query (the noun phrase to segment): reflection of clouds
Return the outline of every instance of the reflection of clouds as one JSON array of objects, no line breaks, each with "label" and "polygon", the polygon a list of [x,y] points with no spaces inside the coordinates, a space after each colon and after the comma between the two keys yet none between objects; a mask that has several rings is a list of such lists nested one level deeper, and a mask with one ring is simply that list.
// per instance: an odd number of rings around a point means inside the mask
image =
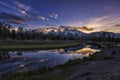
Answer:
[{"label": "reflection of clouds", "polygon": [[72,59],[81,59],[85,56],[84,55],[80,53],[81,54],[76,53],[74,54],[68,54],[70,55],[74,58]]},{"label": "reflection of clouds", "polygon": [[79,50],[74,51],[77,53],[88,54],[98,52],[101,50],[98,50],[87,47],[88,48],[83,48]]},{"label": "reflection of clouds", "polygon": [[[81,48],[76,48],[81,50],[76,50],[75,48],[67,50],[67,51],[66,53],[64,49],[57,49],[47,50],[43,50],[27,51],[21,51],[19,54],[19,51],[13,51],[9,52],[10,56],[13,56],[9,59],[8,60],[7,62],[6,60],[6,64],[8,63],[10,64],[6,66],[5,64],[1,64],[6,67],[7,67],[11,66],[10,67],[12,66],[13,69],[16,68],[14,69],[18,68],[22,70],[36,69],[42,66],[47,66],[45,67],[52,66],[63,64],[69,60],[72,59],[72,60],[77,59],[82,59],[84,57],[89,57],[90,54],[93,54],[94,51],[100,51],[98,50],[97,50],[89,48],[90,46],[80,49]],[[21,55],[21,56],[16,55],[18,54]],[[72,51],[75,50],[77,51]],[[86,53],[81,53],[84,52]],[[21,54],[22,52],[22,55]],[[17,66],[14,66],[15,65]]]},{"label": "reflection of clouds", "polygon": [[76,52],[68,50],[67,53],[70,54],[74,54]]},{"label": "reflection of clouds", "polygon": [[36,62],[44,62],[45,60],[46,59],[41,59]]},{"label": "reflection of clouds", "polygon": [[99,52],[101,50],[98,50],[90,48],[92,46],[90,45],[86,45],[85,48],[80,49],[75,51],[70,50],[69,49],[66,53],[64,49],[58,49],[57,52],[61,54],[66,54],[73,57],[73,59],[76,59],[81,58],[82,59],[84,57],[89,57],[90,54],[94,54],[95,52]]},{"label": "reflection of clouds", "polygon": [[58,49],[58,53],[63,54],[65,53],[64,49]]},{"label": "reflection of clouds", "polygon": [[20,64],[20,68],[26,67],[25,66],[26,64]]},{"label": "reflection of clouds", "polygon": [[83,55],[86,57],[88,57],[92,54],[95,54],[93,53],[89,52]]},{"label": "reflection of clouds", "polygon": [[85,48],[89,48],[93,45],[86,45]]}]

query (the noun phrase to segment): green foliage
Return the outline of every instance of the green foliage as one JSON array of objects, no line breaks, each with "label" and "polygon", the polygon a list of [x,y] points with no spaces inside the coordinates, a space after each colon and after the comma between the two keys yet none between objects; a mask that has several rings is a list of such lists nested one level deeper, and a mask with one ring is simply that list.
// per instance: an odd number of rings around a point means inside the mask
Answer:
[{"label": "green foliage", "polygon": [[9,29],[11,26],[2,22],[0,22],[0,39],[6,39],[10,37],[10,30]]},{"label": "green foliage", "polygon": [[11,44],[7,43],[9,44],[4,44],[1,46],[0,47],[1,50],[6,50],[4,51],[9,50],[29,50],[42,49],[49,49],[58,48],[62,48],[67,47],[76,46],[80,44],[80,42],[62,42],[64,43],[60,42],[54,43],[56,42],[52,43],[43,43],[45,44],[41,43],[38,44],[34,43],[26,44],[22,43],[24,44],[16,43],[18,44],[12,43],[14,44],[10,43]]},{"label": "green foliage", "polygon": [[55,69],[51,67],[41,67],[43,68],[39,68],[38,70],[40,74],[53,71]]},{"label": "green foliage", "polygon": [[67,66],[79,64],[82,64],[83,63],[81,59],[76,59],[74,60],[70,60],[63,65],[64,67]]},{"label": "green foliage", "polygon": [[83,61],[91,61],[104,60],[112,59],[114,57],[112,56],[104,55],[99,52],[95,53],[91,55],[89,57],[85,57],[84,56]]},{"label": "green foliage", "polygon": [[43,67],[39,68],[36,72],[35,70],[31,70],[23,72],[8,72],[2,76],[2,80],[35,80],[33,79],[38,80],[41,78],[39,76],[46,73],[47,73],[51,72],[55,69],[51,67]]}]

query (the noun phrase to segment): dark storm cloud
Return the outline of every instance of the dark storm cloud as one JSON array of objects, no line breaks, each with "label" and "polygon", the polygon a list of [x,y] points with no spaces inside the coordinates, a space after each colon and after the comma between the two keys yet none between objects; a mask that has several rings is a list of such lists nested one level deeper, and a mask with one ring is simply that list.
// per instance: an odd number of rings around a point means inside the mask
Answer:
[{"label": "dark storm cloud", "polygon": [[24,24],[25,21],[27,21],[23,18],[19,16],[14,14],[11,14],[3,12],[1,13],[0,14],[0,19],[3,20],[1,19],[8,21],[12,23],[19,24]]}]

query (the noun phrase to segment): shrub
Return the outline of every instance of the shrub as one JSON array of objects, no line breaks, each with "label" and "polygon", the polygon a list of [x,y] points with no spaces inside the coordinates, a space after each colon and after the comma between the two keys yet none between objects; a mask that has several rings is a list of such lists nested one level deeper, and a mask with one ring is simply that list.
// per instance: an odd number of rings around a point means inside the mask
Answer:
[{"label": "shrub", "polygon": [[39,73],[41,73],[50,72],[54,70],[52,67],[42,67],[38,69]]}]

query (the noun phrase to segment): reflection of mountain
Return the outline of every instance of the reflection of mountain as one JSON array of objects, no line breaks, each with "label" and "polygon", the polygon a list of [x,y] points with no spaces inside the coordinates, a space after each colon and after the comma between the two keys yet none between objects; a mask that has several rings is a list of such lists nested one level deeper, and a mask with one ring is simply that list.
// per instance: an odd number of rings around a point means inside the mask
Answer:
[{"label": "reflection of mountain", "polygon": [[101,50],[102,49],[97,47],[99,46],[95,45],[82,45],[80,46],[67,48],[64,49],[64,52],[69,53],[81,53],[82,54],[93,53],[97,52]]},{"label": "reflection of mountain", "polygon": [[95,38],[93,37],[99,38],[103,37],[112,38],[120,38],[120,33],[107,32],[106,32],[100,31],[102,32],[94,32],[90,34],[89,35],[90,38]]},{"label": "reflection of mountain", "polygon": [[80,45],[82,46],[73,47],[62,49],[58,49],[54,51],[56,51],[60,54],[63,54],[74,55],[72,56],[77,55],[81,55],[82,57],[80,58],[86,57],[84,56],[89,57],[89,55],[95,53],[96,52],[100,52],[101,50],[102,49],[97,47],[99,46],[95,45]]},{"label": "reflection of mountain", "polygon": [[79,46],[67,48],[64,48],[65,53],[66,52],[71,51],[75,51],[83,48],[85,46],[81,45]]},{"label": "reflection of mountain", "polygon": [[100,50],[102,48],[98,46],[100,45],[95,44],[97,45],[94,45],[90,44],[92,45],[86,44],[88,45],[82,44],[84,45],[76,46],[76,47],[64,48],[64,50],[65,52],[70,51],[75,51],[83,48],[87,48],[98,49]]}]

